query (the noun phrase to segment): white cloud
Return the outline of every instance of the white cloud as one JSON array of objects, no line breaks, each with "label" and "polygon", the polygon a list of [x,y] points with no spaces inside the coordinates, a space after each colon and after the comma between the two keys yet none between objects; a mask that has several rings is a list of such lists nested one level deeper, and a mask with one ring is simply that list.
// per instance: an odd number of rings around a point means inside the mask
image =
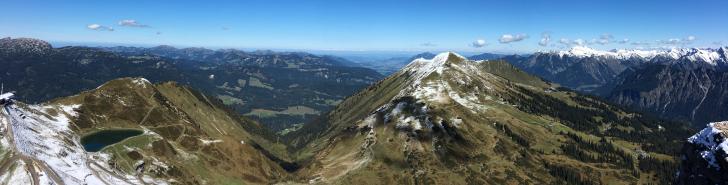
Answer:
[{"label": "white cloud", "polygon": [[550,34],[548,33],[542,33],[542,37],[538,44],[541,46],[547,46],[550,41]]},{"label": "white cloud", "polygon": [[559,41],[559,43],[566,45],[570,45],[571,43],[571,41],[570,40],[565,38],[561,38]]},{"label": "white cloud", "polygon": [[91,29],[95,29],[93,30],[101,28],[101,25],[97,24],[91,24],[87,26],[87,28]]},{"label": "white cloud", "polygon": [[487,45],[486,41],[482,39],[478,39],[476,40],[472,43],[471,44],[472,47],[479,48],[483,47]]},{"label": "white cloud", "polygon": [[528,35],[524,34],[514,34],[516,35],[509,34],[505,34],[501,36],[499,40],[500,43],[509,43],[514,42],[521,41],[528,38]]},{"label": "white cloud", "polygon": [[601,35],[600,35],[599,39],[593,39],[591,43],[589,44],[596,44],[605,45],[610,43],[614,38],[614,36],[610,34],[606,33]]},{"label": "white cloud", "polygon": [[681,43],[682,40],[677,38],[669,38],[671,39],[663,40],[656,40],[657,43],[672,45],[676,45]]},{"label": "white cloud", "polygon": [[430,42],[426,42],[421,44],[420,45],[420,46],[431,47],[436,46],[436,44]]},{"label": "white cloud", "polygon": [[602,40],[596,39],[591,39],[590,41],[586,41],[586,45],[600,44],[604,45],[603,44],[599,42]]},{"label": "white cloud", "polygon": [[87,28],[92,30],[101,31],[113,31],[115,30],[111,27],[101,25],[97,24],[91,24],[87,25]]},{"label": "white cloud", "polygon": [[620,44],[625,44],[629,42],[630,40],[626,38],[624,39],[623,39],[617,42]]},{"label": "white cloud", "polygon": [[695,36],[691,36],[693,35],[689,36],[685,39],[688,41],[694,41],[696,39]]},{"label": "white cloud", "polygon": [[117,23],[121,26],[134,27],[144,28],[145,27],[149,27],[149,25],[146,25],[138,23],[136,20],[126,19],[128,20],[122,20]]},{"label": "white cloud", "polygon": [[600,36],[600,39],[606,40],[610,40],[614,38],[614,36],[610,34],[605,34],[607,33],[603,34]]},{"label": "white cloud", "polygon": [[646,46],[651,44],[648,42],[634,41],[636,42],[632,42],[631,45],[642,46]]},{"label": "white cloud", "polygon": [[587,42],[585,40],[581,39],[576,39],[574,40],[573,40],[572,44],[580,46],[583,46],[587,44]]},{"label": "white cloud", "polygon": [[672,38],[665,40],[658,40],[654,41],[658,44],[669,45],[685,45],[692,44],[696,39],[696,37],[691,35],[683,39],[677,38]]}]

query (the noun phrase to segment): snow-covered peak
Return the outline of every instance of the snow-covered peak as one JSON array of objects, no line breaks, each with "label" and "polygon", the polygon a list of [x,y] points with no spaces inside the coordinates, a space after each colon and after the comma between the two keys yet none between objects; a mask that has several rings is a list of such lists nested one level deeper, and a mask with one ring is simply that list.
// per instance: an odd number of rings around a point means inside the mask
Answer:
[{"label": "snow-covered peak", "polygon": [[712,49],[690,48],[683,48],[661,49],[650,50],[624,49],[604,51],[582,46],[576,46],[567,51],[552,52],[552,54],[556,54],[562,57],[566,56],[579,58],[594,57],[602,57],[622,60],[633,59],[639,59],[645,61],[651,61],[655,58],[677,60],[686,60],[692,62],[705,62],[711,65],[717,65],[720,63],[724,63],[728,62],[725,48]]},{"label": "snow-covered peak", "polygon": [[464,61],[468,59],[453,52],[444,52],[437,55],[431,59],[419,58],[414,60],[409,64],[402,69],[402,71],[411,73],[414,77],[414,85],[419,84],[422,79],[430,75],[431,73],[436,72],[439,74],[442,74],[443,70],[447,67],[446,64],[455,62]]},{"label": "snow-covered peak", "polygon": [[134,84],[144,87],[142,88],[146,88],[148,83],[149,84],[151,85],[151,82],[148,80],[144,78],[133,78],[132,81]]},{"label": "snow-covered peak", "polygon": [[427,71],[431,72],[434,71],[438,71],[438,73],[441,73],[442,67],[449,61],[457,61],[468,60],[464,57],[456,53],[452,52],[444,52],[438,54],[431,59],[419,58],[414,60],[404,68],[413,71]]},{"label": "snow-covered peak", "polygon": [[[482,93],[487,89],[491,89],[490,84],[488,81],[492,76],[483,72],[477,67],[478,62],[472,61],[463,56],[453,52],[445,52],[437,55],[431,59],[416,59],[400,71],[407,75],[410,80],[410,86],[401,91],[397,97],[412,96],[424,102],[441,104],[450,102],[454,102],[474,111],[480,111],[484,109],[479,99],[477,94]],[[479,84],[466,91],[453,87],[467,84]]]},{"label": "snow-covered peak", "polygon": [[724,159],[716,159],[716,153],[721,152],[725,154],[728,153],[728,141],[726,138],[726,134],[728,134],[728,121],[723,121],[721,122],[714,122],[707,125],[707,127],[702,130],[688,139],[688,143],[690,143],[699,146],[702,150],[700,154],[708,163],[710,168],[711,167],[719,168],[718,161],[716,160],[726,160]]}]

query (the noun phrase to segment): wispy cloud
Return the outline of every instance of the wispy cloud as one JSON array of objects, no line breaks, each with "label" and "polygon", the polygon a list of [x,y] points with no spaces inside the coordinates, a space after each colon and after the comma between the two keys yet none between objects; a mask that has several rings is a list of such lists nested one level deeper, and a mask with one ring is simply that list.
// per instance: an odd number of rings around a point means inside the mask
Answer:
[{"label": "wispy cloud", "polygon": [[635,41],[631,43],[631,45],[640,46],[646,46],[651,45],[649,42]]},{"label": "wispy cloud", "polygon": [[487,45],[486,41],[482,39],[478,39],[476,40],[472,43],[471,44],[472,47],[479,48],[483,47]]},{"label": "wispy cloud", "polygon": [[118,25],[122,26],[131,27],[143,28],[150,27],[149,25],[142,24],[136,21],[137,20],[125,19],[127,20],[122,20],[118,22]]},{"label": "wispy cloud", "polygon": [[654,42],[658,44],[669,45],[685,45],[692,44],[696,39],[696,37],[692,35],[691,35],[684,38],[672,38],[664,40],[657,40]]},{"label": "wispy cloud", "polygon": [[571,43],[571,41],[569,39],[565,38],[561,38],[560,40],[559,38],[559,43],[565,45],[570,45]]},{"label": "wispy cloud", "polygon": [[424,42],[426,43],[421,43],[420,46],[428,47],[432,47],[437,46],[436,44],[429,42]]},{"label": "wispy cloud", "polygon": [[630,40],[626,38],[624,39],[623,39],[617,42],[620,44],[625,44],[629,42]]},{"label": "wispy cloud", "polygon": [[228,27],[223,27],[225,26],[221,27],[221,28],[223,31],[227,31],[231,29]]},{"label": "wispy cloud", "polygon": [[545,32],[543,34],[542,32],[542,37],[538,44],[541,46],[545,46],[544,47],[548,45],[550,41],[550,39],[551,37],[549,33]]},{"label": "wispy cloud", "polygon": [[606,33],[601,35],[600,35],[599,39],[593,40],[593,43],[603,45],[609,44],[614,38],[614,36],[610,34]]},{"label": "wispy cloud", "polygon": [[511,34],[504,34],[499,38],[499,42],[502,43],[508,43],[521,41],[528,38],[528,35],[524,34],[517,34],[513,35]]},{"label": "wispy cloud", "polygon": [[696,37],[691,35],[692,36],[689,36],[685,39],[688,41],[693,41],[697,38]]},{"label": "wispy cloud", "polygon": [[669,38],[671,39],[663,40],[656,40],[655,42],[660,44],[675,45],[679,44],[681,43],[681,39],[677,38]]},{"label": "wispy cloud", "polygon": [[587,43],[585,40],[581,39],[576,39],[572,41],[572,44],[579,46],[583,46],[588,44]]},{"label": "wispy cloud", "polygon": [[114,31],[114,29],[112,27],[100,25],[98,24],[90,24],[86,26],[89,29],[99,31]]}]

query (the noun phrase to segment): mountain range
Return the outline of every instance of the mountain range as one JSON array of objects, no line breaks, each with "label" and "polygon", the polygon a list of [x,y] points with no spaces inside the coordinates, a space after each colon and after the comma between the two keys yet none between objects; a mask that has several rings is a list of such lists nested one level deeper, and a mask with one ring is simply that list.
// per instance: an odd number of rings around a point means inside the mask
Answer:
[{"label": "mountain range", "polygon": [[315,124],[308,124],[287,136],[292,148],[300,148],[293,153],[304,161],[298,173],[307,177],[312,183],[423,184],[587,184],[670,183],[677,166],[677,157],[682,141],[691,132],[679,123],[662,121],[621,109],[604,102],[563,89],[523,72],[503,61],[472,61],[454,53],[440,53],[432,59],[417,59],[396,73],[345,100]]},{"label": "mountain range", "polygon": [[[530,75],[503,61],[473,61],[454,53],[446,52],[429,59],[416,59],[401,70],[348,97],[322,116],[279,138],[273,131],[228,109],[223,100],[180,83],[170,82],[154,84],[143,78],[125,78],[108,81],[94,89],[36,104],[28,104],[15,100],[2,104],[5,108],[0,117],[2,131],[0,177],[8,182],[81,184],[85,183],[174,184],[261,184],[282,183],[355,184],[588,184],[670,183],[677,168],[681,142],[693,132],[682,123],[661,120],[619,108],[603,101],[573,92]],[[106,146],[97,151],[87,151],[84,139],[101,132],[135,129],[139,134]]]},{"label": "mountain range", "polygon": [[[515,55],[502,58],[523,70],[548,80],[579,91],[598,95],[612,102],[641,111],[645,111],[666,118],[693,122],[696,126],[700,126],[707,122],[728,119],[728,110],[721,108],[728,105],[725,80],[728,67],[728,48],[707,49],[691,48],[660,50],[622,50],[600,51],[584,47],[575,47],[568,51],[546,52],[539,52],[527,57],[523,57]],[[703,101],[707,99],[712,101]]]},{"label": "mountain range", "polygon": [[[452,52],[419,54],[387,77],[341,57],[292,52],[217,50],[163,46],[149,48],[133,47],[54,47],[40,39],[0,39],[0,75],[4,93],[0,98],[0,184],[387,184],[719,184],[725,182],[726,152],[726,122],[716,121],[726,118],[726,88],[727,48],[710,49],[634,50],[599,51],[582,47],[560,52],[539,52],[529,56],[484,54],[468,58]],[[712,121],[699,133],[693,129]]]},{"label": "mountain range", "polygon": [[0,64],[7,67],[0,68],[0,80],[7,89],[15,89],[21,100],[32,103],[41,102],[95,88],[107,81],[122,77],[143,77],[153,82],[175,81],[187,85],[223,100],[224,104],[267,125],[277,131],[299,126],[320,114],[327,111],[347,96],[383,77],[375,71],[365,68],[348,66],[340,57],[320,56],[304,53],[260,51],[248,52],[230,49],[224,50],[213,50],[201,48],[187,48],[179,49],[168,46],[161,46],[150,48],[127,47],[98,48],[73,46],[56,48],[41,40],[21,38],[17,39],[5,38],[0,40]]}]

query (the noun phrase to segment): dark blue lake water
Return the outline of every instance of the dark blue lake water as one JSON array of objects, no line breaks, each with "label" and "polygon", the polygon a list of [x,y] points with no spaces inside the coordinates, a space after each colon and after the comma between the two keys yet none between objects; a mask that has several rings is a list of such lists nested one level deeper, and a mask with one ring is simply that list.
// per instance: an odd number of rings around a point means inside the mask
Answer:
[{"label": "dark blue lake water", "polygon": [[139,130],[125,129],[117,129],[113,130],[105,130],[96,132],[85,136],[81,138],[81,143],[86,151],[91,152],[96,152],[100,150],[109,145],[117,143],[127,138],[139,135],[143,133],[143,132]]}]

